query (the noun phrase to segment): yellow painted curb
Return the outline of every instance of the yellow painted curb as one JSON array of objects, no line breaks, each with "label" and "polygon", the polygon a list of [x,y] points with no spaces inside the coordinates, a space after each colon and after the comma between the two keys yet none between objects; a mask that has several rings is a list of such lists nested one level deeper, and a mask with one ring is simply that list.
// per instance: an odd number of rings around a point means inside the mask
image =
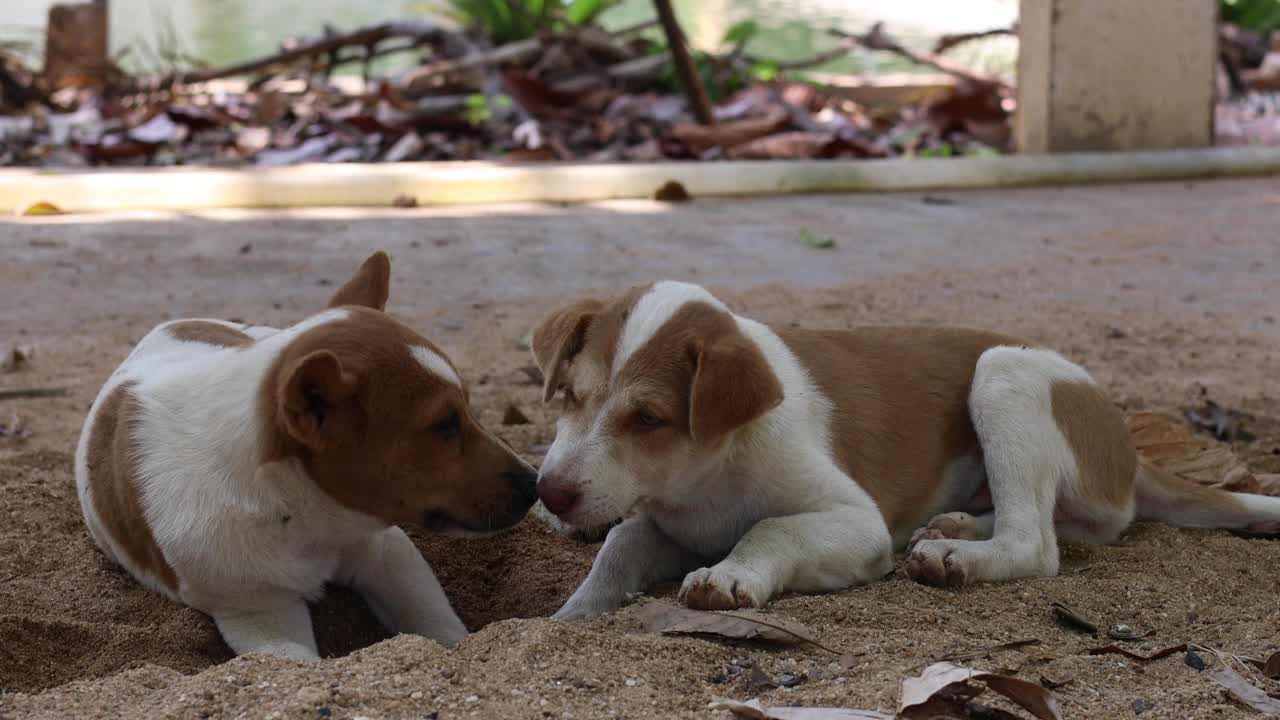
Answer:
[{"label": "yellow painted curb", "polygon": [[319,164],[267,169],[209,169],[205,168],[111,169],[69,172],[21,169],[0,169],[0,209],[19,213],[38,202],[49,202],[65,212],[319,206],[391,206],[397,197],[410,196],[420,205],[441,205],[522,202],[574,202],[649,197],[667,181],[679,181],[692,196],[742,196],[789,193],[928,190],[1161,180],[1280,173],[1280,147],[1242,147],[1152,152],[845,161],[679,162],[647,164],[560,164],[510,165],[482,162],[363,164]]}]

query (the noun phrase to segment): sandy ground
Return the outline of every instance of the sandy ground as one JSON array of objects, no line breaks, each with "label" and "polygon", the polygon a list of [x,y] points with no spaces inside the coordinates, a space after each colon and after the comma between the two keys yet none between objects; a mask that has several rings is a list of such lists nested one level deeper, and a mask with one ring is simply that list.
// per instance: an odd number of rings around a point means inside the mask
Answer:
[{"label": "sandy ground", "polygon": [[[334,591],[313,613],[326,660],[313,666],[263,658],[232,659],[207,618],[146,592],[95,552],[81,524],[70,460],[82,416],[101,382],[149,327],[170,317],[209,316],[284,324],[314,312],[365,253],[383,247],[395,257],[391,309],[444,346],[464,370],[483,418],[535,462],[552,436],[552,418],[522,368],[531,361],[518,342],[542,314],[564,299],[664,277],[689,278],[715,287],[738,311],[772,323],[835,327],[884,322],[961,323],[1000,329],[1052,344],[1084,364],[1127,409],[1174,410],[1206,396],[1255,416],[1246,425],[1258,438],[1237,448],[1259,470],[1280,471],[1280,304],[1275,293],[1280,270],[1280,183],[1257,180],[1022,191],[697,201],[679,207],[632,201],[571,208],[519,206],[444,210],[325,211],[81,217],[0,221],[0,343],[32,343],[37,351],[30,368],[0,377],[0,388],[67,386],[67,397],[0,401],[0,424],[17,415],[32,435],[24,441],[0,436],[0,718],[53,717],[525,718],[727,717],[705,708],[714,697],[762,697],[770,703],[893,709],[900,678],[944,656],[1035,637],[1035,650],[995,652],[971,664],[1069,683],[1058,690],[1067,718],[1132,717],[1138,699],[1153,704],[1143,718],[1242,718],[1251,715],[1176,656],[1146,664],[1081,652],[1106,643],[1057,626],[1048,604],[1063,600],[1107,624],[1125,622],[1153,633],[1130,646],[1141,653],[1189,640],[1239,654],[1263,654],[1280,646],[1280,543],[1138,525],[1113,547],[1066,546],[1061,576],[953,591],[920,587],[901,576],[833,596],[781,598],[769,612],[811,626],[829,644],[857,658],[843,665],[821,651],[735,646],[641,633],[633,608],[587,623],[559,624],[545,619],[584,576],[596,547],[553,534],[534,520],[503,536],[466,542],[416,536],[474,635],[449,652],[419,637],[389,639],[352,594]],[[791,689],[753,690],[730,666],[749,660],[772,675],[791,671],[805,680]],[[508,403],[525,411],[531,425],[499,426]],[[801,242],[802,230],[837,241],[834,250],[816,250]]]}]

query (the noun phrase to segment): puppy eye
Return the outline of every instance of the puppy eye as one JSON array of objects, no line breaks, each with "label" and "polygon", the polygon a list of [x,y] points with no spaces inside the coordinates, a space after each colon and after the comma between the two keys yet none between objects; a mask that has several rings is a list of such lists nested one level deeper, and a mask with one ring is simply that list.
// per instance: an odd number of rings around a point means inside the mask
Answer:
[{"label": "puppy eye", "polygon": [[635,424],[642,429],[649,430],[658,428],[666,424],[665,420],[657,416],[647,412],[639,412],[634,417]]},{"label": "puppy eye", "polygon": [[578,405],[578,399],[572,388],[566,385],[563,388],[565,403],[569,406],[574,406]]},{"label": "puppy eye", "polygon": [[460,431],[460,415],[455,411],[450,413],[447,417],[431,425],[430,431],[446,439],[450,439],[457,435]]}]

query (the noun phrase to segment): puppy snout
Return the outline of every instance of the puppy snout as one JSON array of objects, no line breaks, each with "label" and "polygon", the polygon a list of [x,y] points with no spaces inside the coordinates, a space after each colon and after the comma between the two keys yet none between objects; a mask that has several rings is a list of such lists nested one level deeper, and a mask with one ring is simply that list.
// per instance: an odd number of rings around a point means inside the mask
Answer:
[{"label": "puppy snout", "polygon": [[581,494],[577,487],[565,481],[563,477],[556,475],[551,475],[540,478],[537,484],[537,495],[542,501],[546,508],[556,516],[562,516],[571,512],[580,500]]},{"label": "puppy snout", "polygon": [[538,500],[537,486],[538,476],[536,471],[527,465],[521,464],[502,474],[502,476],[512,487],[518,504],[526,509]]}]

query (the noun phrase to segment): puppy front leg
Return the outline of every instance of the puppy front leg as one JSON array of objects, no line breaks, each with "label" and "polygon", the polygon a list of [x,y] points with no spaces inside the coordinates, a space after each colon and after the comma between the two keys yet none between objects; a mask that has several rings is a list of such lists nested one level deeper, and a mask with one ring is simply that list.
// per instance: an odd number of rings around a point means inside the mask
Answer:
[{"label": "puppy front leg", "polygon": [[828,511],[804,513],[761,520],[747,532],[724,560],[709,568],[703,568],[687,574],[680,591],[680,600],[691,608],[711,610],[761,607],[776,595],[785,591],[814,592],[832,591],[882,577],[893,570],[892,540],[882,517],[874,505],[866,506],[841,506]]},{"label": "puppy front leg", "polygon": [[587,578],[552,618],[562,620],[591,617],[611,611],[621,606],[629,593],[642,591],[659,581],[676,578],[699,563],[698,557],[678,545],[657,527],[650,518],[642,515],[627,519],[610,530],[603,546],[597,555]]},{"label": "puppy front leg", "polygon": [[399,527],[389,527],[342,551],[337,580],[352,587],[364,598],[381,622],[391,631],[425,636],[451,646],[467,636],[467,630],[452,608],[431,568],[413,543]]},{"label": "puppy front leg", "polygon": [[225,642],[238,655],[257,653],[304,660],[315,660],[319,659],[309,609],[300,596],[275,608],[266,611],[215,613],[213,618]]}]

